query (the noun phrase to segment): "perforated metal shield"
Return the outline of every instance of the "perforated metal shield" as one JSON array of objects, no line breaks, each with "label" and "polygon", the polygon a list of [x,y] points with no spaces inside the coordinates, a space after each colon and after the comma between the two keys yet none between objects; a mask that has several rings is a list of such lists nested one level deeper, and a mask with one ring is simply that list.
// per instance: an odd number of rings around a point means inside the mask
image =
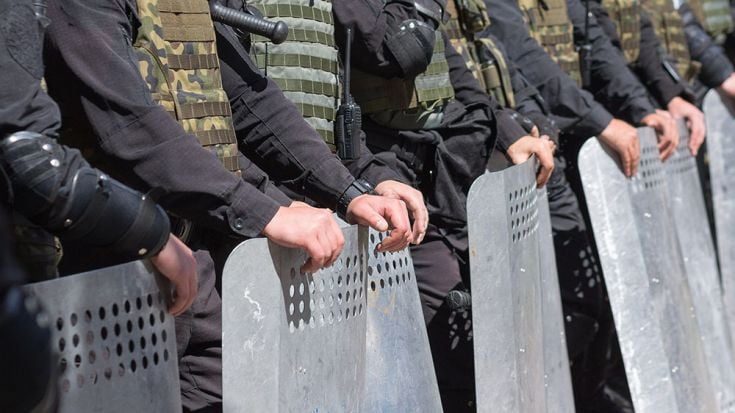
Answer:
[{"label": "perforated metal shield", "polygon": [[468,221],[470,256],[477,406],[479,411],[528,412],[545,412],[544,362],[541,282],[539,268],[537,191],[535,181],[535,159],[498,172],[484,174],[473,183],[468,196]]},{"label": "perforated metal shield", "polygon": [[263,239],[249,240],[237,246],[226,262],[223,274],[223,399],[225,412],[326,412],[359,411],[362,402],[365,380],[367,231],[353,227],[343,228],[345,244],[338,261],[330,267],[314,273],[304,274],[298,270],[307,258],[303,252],[279,247]]},{"label": "perforated metal shield", "polygon": [[717,247],[723,287],[725,298],[725,306],[729,321],[733,341],[735,344],[735,230],[735,167],[735,112],[735,108],[720,96],[717,91],[713,90],[706,95],[704,102],[704,110],[708,132],[707,139],[708,154],[716,232]]},{"label": "perforated metal shield", "polygon": [[385,236],[370,229],[368,251],[367,332],[366,389],[362,412],[441,412],[441,403],[414,272],[412,260],[407,250],[397,253],[379,253],[375,249]]},{"label": "perforated metal shield", "polygon": [[179,379],[173,318],[167,313],[165,300],[150,267],[140,261],[25,286],[42,301],[49,315],[52,329],[52,348],[57,353],[61,370],[59,380],[60,412],[137,412],[147,411],[168,412],[181,411]]},{"label": "perforated metal shield", "polygon": [[544,361],[544,375],[546,394],[547,413],[573,413],[575,409],[564,326],[560,292],[547,193],[546,187],[538,190],[538,199],[537,203],[539,219],[538,235],[540,271],[542,295],[543,333]]},{"label": "perforated metal shield", "polygon": [[670,201],[665,181],[664,168],[658,157],[655,133],[650,129],[639,129],[641,148],[641,162],[638,174],[632,179],[626,179],[619,168],[617,155],[602,146],[597,139],[590,139],[583,147],[579,156],[579,167],[591,220],[612,307],[633,401],[637,412],[717,412],[717,404],[707,371],[691,296],[685,274],[674,222],[669,206]]},{"label": "perforated metal shield", "polygon": [[695,312],[699,324],[704,352],[708,368],[721,411],[733,411],[735,407],[735,367],[730,339],[730,332],[724,311],[715,251],[706,212],[702,189],[697,170],[696,160],[691,154],[688,148],[689,140],[688,131],[684,123],[680,122],[679,127],[681,140],[676,152],[664,165],[670,198],[671,209],[681,245],[681,252],[694,303]]}]

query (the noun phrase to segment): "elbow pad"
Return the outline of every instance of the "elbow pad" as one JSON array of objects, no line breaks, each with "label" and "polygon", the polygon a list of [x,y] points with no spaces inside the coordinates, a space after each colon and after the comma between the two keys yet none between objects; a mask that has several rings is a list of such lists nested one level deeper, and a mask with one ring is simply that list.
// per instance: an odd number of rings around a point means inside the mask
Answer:
[{"label": "elbow pad", "polygon": [[424,72],[427,68],[432,58],[434,46],[436,38],[436,30],[429,25],[417,20],[406,20],[398,25],[393,34],[389,34],[386,42],[386,46],[393,55],[406,78],[414,77]]},{"label": "elbow pad", "polygon": [[7,196],[10,206],[37,224],[64,239],[81,241],[89,245],[110,248],[116,255],[132,259],[144,258],[158,253],[168,239],[170,228],[168,217],[162,209],[145,196],[112,179],[100,171],[89,166],[78,151],[60,145],[54,140],[33,132],[17,132],[0,142],[0,164],[10,184]]}]

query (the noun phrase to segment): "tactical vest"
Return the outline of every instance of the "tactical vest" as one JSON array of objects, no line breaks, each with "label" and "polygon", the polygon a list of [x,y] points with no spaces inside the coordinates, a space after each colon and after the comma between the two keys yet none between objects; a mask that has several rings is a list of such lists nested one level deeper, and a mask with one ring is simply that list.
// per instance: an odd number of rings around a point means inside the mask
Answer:
[{"label": "tactical vest", "polygon": [[712,37],[719,40],[724,40],[724,36],[732,32],[734,28],[733,19],[730,10],[730,3],[726,0],[688,0],[688,2],[698,20]]},{"label": "tactical vest", "polygon": [[420,129],[426,127],[424,114],[437,113],[450,99],[454,98],[454,91],[449,75],[449,68],[445,54],[445,47],[441,31],[436,31],[432,58],[426,70],[414,78],[407,79],[401,78],[386,78],[358,70],[353,70],[352,93],[355,99],[362,109],[363,114],[368,115],[376,122],[399,129]]},{"label": "tactical vest", "polygon": [[284,91],[285,95],[298,107],[304,118],[324,139],[333,152],[335,148],[334,127],[340,94],[338,54],[335,39],[331,0],[314,0],[307,4],[298,0],[252,0],[247,3],[258,9],[266,17],[285,21],[289,27],[289,35],[287,41],[278,45],[273,44],[266,37],[252,36],[252,52],[259,68]]},{"label": "tactical vest", "polygon": [[628,63],[633,63],[638,59],[640,52],[640,35],[641,31],[640,14],[640,5],[638,0],[602,0],[602,5],[608,13],[615,24],[618,36],[619,36],[623,53]]},{"label": "tactical vest", "polygon": [[574,44],[573,27],[567,12],[566,0],[518,0],[519,6],[524,14],[524,18],[531,34],[561,68],[565,72],[581,86],[582,82],[578,53]]},{"label": "tactical vest", "polygon": [[[515,108],[515,98],[512,88],[511,79],[506,60],[502,52],[491,39],[481,37],[476,39],[475,35],[491,24],[483,0],[448,0],[447,5],[447,11],[451,17],[444,28],[453,46],[463,57],[468,68],[487,93],[495,98],[502,107]],[[490,55],[490,60],[483,57]]]},{"label": "tactical vest", "polygon": [[142,76],[149,87],[154,100],[164,107],[182,126],[186,132],[194,134],[205,148],[213,152],[226,168],[239,175],[238,150],[229,101],[223,89],[215,41],[215,35],[207,0],[137,0],[140,24],[134,44],[138,59],[138,65]]},{"label": "tactical vest", "polygon": [[674,63],[679,74],[689,81],[693,80],[697,75],[699,67],[697,63],[692,61],[683,29],[683,24],[680,16],[677,10],[673,6],[671,0],[641,0],[641,5],[651,19],[656,35],[660,41],[664,50],[670,57],[674,59]]}]

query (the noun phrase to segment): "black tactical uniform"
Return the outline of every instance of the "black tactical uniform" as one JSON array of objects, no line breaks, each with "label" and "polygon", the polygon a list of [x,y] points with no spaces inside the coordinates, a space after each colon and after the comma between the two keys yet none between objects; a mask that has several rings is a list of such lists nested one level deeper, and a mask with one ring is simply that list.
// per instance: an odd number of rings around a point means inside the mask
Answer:
[{"label": "black tactical uniform", "polygon": [[[215,288],[215,265],[220,268],[232,243],[227,238],[241,239],[258,236],[280,207],[290,201],[267,182],[262,172],[252,180],[247,171],[258,171],[252,163],[240,165],[245,180],[232,174],[191,134],[187,134],[163,107],[153,101],[148,86],[141,76],[132,43],[139,26],[136,2],[132,0],[104,1],[64,1],[50,2],[49,14],[53,22],[48,31],[47,64],[54,69],[46,71],[50,94],[62,100],[64,121],[74,128],[91,125],[83,132],[92,139],[96,160],[115,176],[135,187],[145,190],[160,188],[159,203],[178,216],[193,221],[197,229],[189,241],[199,265],[199,294],[190,311],[177,318],[177,327],[184,410],[221,410],[221,301]],[[238,42],[227,27],[215,25],[223,88],[229,98],[234,129],[245,162],[253,161],[273,179],[333,209],[355,179],[326,146],[319,135],[303,121],[302,116],[284,96],[275,84],[263,76],[240,50]]]},{"label": "black tactical uniform", "polygon": [[0,379],[0,411],[7,412],[52,411],[55,399],[54,378],[47,318],[34,298],[23,294],[17,286],[28,279],[11,253],[10,231],[5,221],[6,208],[12,208],[16,214],[66,239],[82,240],[87,248],[99,247],[114,251],[120,259],[127,260],[147,257],[157,253],[169,238],[169,221],[163,211],[137,193],[125,187],[89,166],[77,151],[59,145],[55,140],[60,123],[58,107],[41,88],[43,30],[47,22],[42,1],[33,3],[27,0],[1,0],[0,5],[0,83],[0,214],[0,365],[4,366]]},{"label": "black tactical uniform", "polygon": [[[444,299],[451,290],[469,289],[466,220],[466,196],[472,182],[484,172],[489,153],[495,146],[502,152],[526,132],[484,92],[445,37],[436,31],[442,19],[443,1],[421,1],[414,3],[375,0],[358,2],[333,2],[338,42],[343,42],[346,27],[353,27],[354,39],[352,46],[353,94],[363,108],[363,124],[369,148],[404,179],[424,193],[430,216],[429,230],[422,244],[411,249],[422,304],[443,404],[445,411],[474,411],[474,381],[471,337],[461,333],[453,340],[452,319],[464,320],[470,316],[466,311],[455,312]],[[380,104],[375,102],[395,103],[403,97],[384,99],[384,94],[400,90],[402,84],[422,75],[428,66],[439,67],[446,58],[451,89],[442,89],[442,83],[424,87],[443,97],[415,110]],[[422,117],[412,118],[413,114],[427,112],[442,118],[432,125]],[[363,89],[373,89],[375,94],[368,93]],[[442,77],[447,72],[435,73]]]},{"label": "black tactical uniform", "polygon": [[688,4],[684,3],[677,9],[681,16],[684,27],[684,31],[691,58],[701,64],[698,80],[708,88],[714,88],[719,86],[733,73],[734,69],[733,65],[727,57],[724,51],[712,38],[705,30]]},{"label": "black tactical uniform", "polygon": [[[486,0],[492,21],[488,31],[502,40],[504,44],[515,46],[507,50],[510,58],[526,78],[539,90],[562,133],[560,155],[568,165],[565,175],[582,201],[580,184],[575,165],[579,147],[589,137],[599,134],[613,118],[607,110],[635,124],[655,110],[642,85],[627,68],[623,55],[610,43],[593,15],[586,19],[586,10],[579,1],[566,1],[569,18],[574,28],[574,41],[577,46],[590,45],[589,66],[591,81],[587,88],[602,105],[598,103],[585,91],[581,90],[549,57],[527,31],[521,11],[514,1]],[[614,330],[610,308],[591,239],[574,197],[565,196],[555,199],[550,189],[550,206],[565,317],[568,347],[572,366],[573,381],[578,410],[601,402],[610,338]],[[553,177],[549,187],[556,186]]]}]

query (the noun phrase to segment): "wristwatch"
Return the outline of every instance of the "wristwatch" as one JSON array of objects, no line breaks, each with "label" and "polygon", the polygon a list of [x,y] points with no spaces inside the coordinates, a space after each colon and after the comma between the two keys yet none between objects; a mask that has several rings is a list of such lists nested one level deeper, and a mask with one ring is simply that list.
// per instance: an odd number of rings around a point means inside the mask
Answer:
[{"label": "wristwatch", "polygon": [[336,211],[342,219],[346,218],[348,205],[357,197],[366,194],[375,195],[376,193],[372,184],[363,179],[357,179],[348,187],[338,200]]}]

